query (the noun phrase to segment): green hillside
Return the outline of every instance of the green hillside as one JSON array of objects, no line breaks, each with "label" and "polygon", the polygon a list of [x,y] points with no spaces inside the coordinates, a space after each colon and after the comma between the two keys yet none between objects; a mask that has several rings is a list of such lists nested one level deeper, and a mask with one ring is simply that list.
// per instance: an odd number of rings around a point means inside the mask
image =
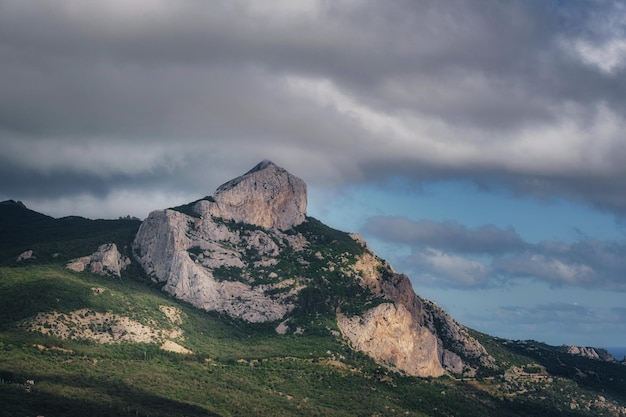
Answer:
[{"label": "green hillside", "polygon": [[[134,282],[121,282],[85,274],[73,274],[55,266],[0,269],[0,298],[2,323],[0,367],[4,384],[0,384],[0,390],[5,407],[1,415],[84,415],[85,409],[94,415],[205,415],[209,412],[218,415],[367,415],[377,412],[387,416],[390,408],[398,409],[398,415],[420,415],[420,409],[427,413],[437,403],[440,391],[448,384],[391,375],[362,356],[351,351],[328,332],[324,334],[280,336],[271,328],[213,316],[176,302],[156,290]],[[100,312],[111,311],[132,317],[143,323],[165,318],[158,308],[162,305],[175,306],[181,309],[185,318],[181,326],[185,333],[185,346],[194,351],[192,356],[161,351],[156,344],[130,344],[103,345],[92,342],[64,340],[25,332],[15,328],[14,324],[41,311],[69,312],[84,307]],[[26,394],[23,383],[30,379],[35,381],[32,391]],[[95,286],[106,289],[101,295],[95,295],[91,289]],[[420,397],[419,404],[415,404],[417,392]]]},{"label": "green hillside", "polygon": [[[86,219],[82,233],[62,232],[62,224],[48,217],[49,229],[39,241],[35,234],[21,241],[19,250],[39,248],[40,257],[17,263],[9,242],[3,237],[5,260],[0,268],[0,416],[395,416],[575,416],[618,415],[626,404],[626,366],[570,356],[561,348],[530,342],[507,341],[478,333],[474,334],[497,360],[498,368],[480,378],[459,380],[449,377],[423,379],[395,373],[350,349],[338,333],[330,310],[310,316],[306,332],[281,335],[273,330],[277,323],[255,324],[204,312],[168,296],[144,277],[132,267],[120,279],[67,271],[55,253],[87,255],[98,244],[114,241],[121,247],[128,247],[139,222],[129,220],[109,221],[110,230]],[[102,343],[80,337],[90,331],[108,336],[119,334],[116,323],[89,321],[95,317],[112,317],[158,331],[192,353],[177,353],[163,349],[164,341]],[[43,330],[53,329],[59,323],[67,327],[69,339],[29,331],[29,326],[40,325]],[[339,244],[341,236],[334,236],[329,241]],[[63,237],[56,241],[50,236],[58,232]],[[308,234],[322,230],[319,224]],[[45,320],[55,316],[57,324]],[[76,321],[84,318],[84,327]]]},{"label": "green hillside", "polygon": [[31,260],[27,263],[53,263],[64,264],[68,260],[94,252],[101,243],[116,243],[121,252],[126,247],[126,254],[130,253],[128,248],[141,223],[138,219],[129,218],[114,220],[92,220],[77,216],[72,216],[56,219],[31,210],[16,202],[11,200],[0,203],[0,265],[19,265],[16,261],[17,256],[26,250],[33,250],[36,259]]}]

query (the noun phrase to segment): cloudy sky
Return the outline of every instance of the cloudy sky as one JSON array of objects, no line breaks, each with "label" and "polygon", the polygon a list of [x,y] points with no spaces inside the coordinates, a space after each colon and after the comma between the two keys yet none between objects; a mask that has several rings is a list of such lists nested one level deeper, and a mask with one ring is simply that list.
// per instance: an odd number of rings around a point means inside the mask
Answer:
[{"label": "cloudy sky", "polygon": [[212,194],[216,187],[267,158],[305,180],[309,186],[309,214],[337,228],[362,233],[378,253],[412,278],[416,292],[444,306],[458,321],[489,334],[515,339],[534,339],[552,343],[626,347],[626,8],[621,1],[495,0],[409,0],[405,1],[325,0],[276,1],[120,0],[89,2],[78,0],[0,0],[0,199],[18,199],[34,209],[58,217],[71,214],[109,218],[130,214],[143,218],[150,212]]}]

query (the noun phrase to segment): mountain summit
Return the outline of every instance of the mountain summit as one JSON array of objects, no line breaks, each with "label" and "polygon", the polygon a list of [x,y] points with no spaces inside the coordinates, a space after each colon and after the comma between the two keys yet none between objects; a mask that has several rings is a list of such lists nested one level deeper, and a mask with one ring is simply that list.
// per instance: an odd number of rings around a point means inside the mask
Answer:
[{"label": "mountain summit", "polygon": [[214,204],[209,204],[208,209],[212,215],[237,222],[241,222],[269,229],[277,228],[283,230],[289,229],[303,222],[305,218],[307,201],[307,191],[305,182],[268,160],[264,160],[242,176],[236,178],[218,187],[214,195]]},{"label": "mountain summit", "polygon": [[251,322],[274,322],[278,333],[306,332],[323,318],[332,321],[354,348],[391,367],[419,376],[438,376],[445,372],[470,375],[493,361],[481,344],[440,308],[415,294],[407,276],[396,273],[386,262],[375,255],[360,237],[335,230],[306,215],[306,183],[266,159],[246,173],[218,187],[214,195],[176,208],[152,212],[142,224],[133,243],[133,255],[153,281],[162,283],[165,291],[202,309],[222,313]]}]

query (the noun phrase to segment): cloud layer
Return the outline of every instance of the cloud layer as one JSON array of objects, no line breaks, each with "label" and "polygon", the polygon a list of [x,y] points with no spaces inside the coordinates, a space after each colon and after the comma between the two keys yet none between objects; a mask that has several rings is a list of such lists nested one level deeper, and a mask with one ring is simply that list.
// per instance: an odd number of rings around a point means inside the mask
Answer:
[{"label": "cloud layer", "polygon": [[469,288],[482,288],[514,284],[518,280],[535,280],[555,286],[566,286],[626,291],[626,241],[602,241],[584,236],[574,243],[548,241],[532,244],[524,241],[513,228],[503,229],[490,225],[470,229],[455,222],[437,222],[428,220],[414,221],[404,217],[379,216],[369,218],[363,227],[363,234],[390,243],[408,246],[411,254],[399,257],[397,266],[405,270],[414,280],[422,285]]},{"label": "cloud layer", "polygon": [[[203,195],[267,157],[316,185],[335,186],[368,181],[379,183],[398,175],[417,183],[437,179],[464,178],[486,187],[497,186],[540,198],[559,196],[608,210],[619,216],[626,214],[626,143],[623,139],[626,109],[624,7],[618,1],[445,1],[432,0],[381,2],[362,0],[322,1],[214,2],[146,0],[131,2],[116,0],[95,4],[75,1],[0,0],[0,195],[7,198],[99,198],[139,190],[156,195],[180,193]],[[446,264],[457,261],[433,252],[428,259]],[[500,268],[517,274],[513,259]]]}]

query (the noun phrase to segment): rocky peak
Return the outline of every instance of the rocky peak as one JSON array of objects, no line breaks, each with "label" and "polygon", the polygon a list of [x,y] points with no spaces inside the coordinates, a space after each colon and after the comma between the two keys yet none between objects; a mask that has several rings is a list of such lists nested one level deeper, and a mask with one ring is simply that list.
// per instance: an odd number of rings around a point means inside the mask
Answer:
[{"label": "rocky peak", "polygon": [[227,220],[231,220],[270,229],[287,230],[303,222],[306,214],[307,196],[306,184],[300,178],[296,177],[268,160],[264,160],[244,174],[218,187],[214,195],[213,201],[203,201],[198,205],[197,210],[201,215],[207,214]]},{"label": "rocky peak", "polygon": [[481,345],[441,310],[416,295],[407,276],[395,272],[392,267],[374,254],[361,237],[335,230],[314,219],[306,217],[306,183],[265,159],[246,173],[220,186],[213,196],[169,210],[155,211],[142,223],[133,244],[133,254],[146,273],[156,282],[162,283],[165,291],[202,309],[219,312],[251,322],[279,322],[277,332],[308,331],[300,326],[320,314],[335,314],[339,330],[355,349],[362,351],[381,363],[412,375],[438,376],[446,372],[457,374],[472,374],[478,366],[488,366],[490,357]]},{"label": "rocky peak", "polygon": [[245,174],[244,175],[250,174],[255,172],[260,171],[269,167],[272,166],[276,168],[281,169],[281,168],[277,166],[271,161],[267,159],[265,159],[259,163]]}]

